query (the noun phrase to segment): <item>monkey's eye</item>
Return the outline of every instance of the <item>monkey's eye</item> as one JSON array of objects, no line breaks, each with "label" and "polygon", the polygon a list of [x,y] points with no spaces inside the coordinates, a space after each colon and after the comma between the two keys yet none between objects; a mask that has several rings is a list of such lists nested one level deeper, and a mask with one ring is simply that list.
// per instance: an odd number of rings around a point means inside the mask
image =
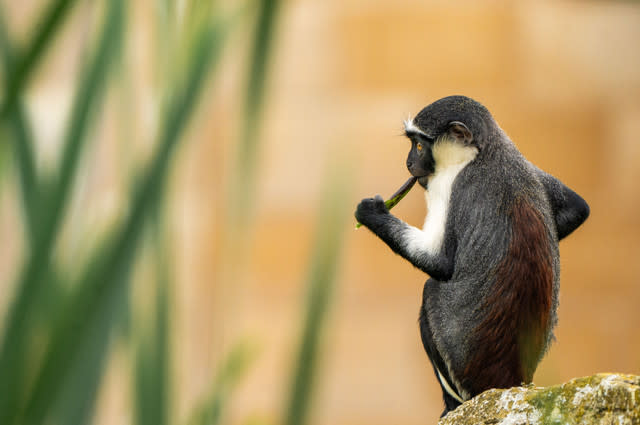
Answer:
[{"label": "monkey's eye", "polygon": [[416,147],[418,151],[422,151],[423,149],[423,144],[421,143],[417,143]]}]

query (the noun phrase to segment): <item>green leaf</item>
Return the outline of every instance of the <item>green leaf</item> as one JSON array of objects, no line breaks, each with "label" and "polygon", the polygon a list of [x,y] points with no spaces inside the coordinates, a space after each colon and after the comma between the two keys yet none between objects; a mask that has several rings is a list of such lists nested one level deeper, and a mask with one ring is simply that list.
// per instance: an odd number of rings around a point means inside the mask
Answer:
[{"label": "green leaf", "polygon": [[59,315],[52,325],[51,336],[46,348],[43,361],[18,423],[41,423],[52,415],[58,419],[57,423],[74,424],[85,423],[92,410],[105,363],[109,344],[130,278],[136,251],[136,239],[128,237],[124,238],[116,233],[112,238],[97,249],[60,311]]},{"label": "green leaf", "polygon": [[105,336],[91,332],[104,317],[113,317],[116,301],[125,288],[147,215],[157,207],[158,197],[163,191],[172,153],[187,122],[207,73],[218,58],[221,32],[220,26],[208,25],[199,35],[186,70],[186,76],[179,86],[184,89],[178,91],[167,109],[167,117],[161,121],[165,126],[150,164],[145,171],[141,182],[132,194],[130,211],[124,223],[117,229],[113,240],[95,260],[78,284],[80,295],[67,309],[68,313],[57,327],[45,356],[45,361],[34,386],[34,393],[26,406],[27,423],[39,423],[46,415],[50,394],[55,394],[75,365],[73,353],[68,352],[69,348],[84,340],[90,346],[97,339]]},{"label": "green leaf", "polygon": [[[161,121],[163,125],[159,133],[160,137],[153,161],[149,168],[138,193],[139,202],[157,205],[157,195],[162,193],[169,161],[172,152],[197,102],[207,75],[217,63],[221,54],[221,49],[230,29],[230,23],[226,21],[215,21],[207,20],[195,34],[189,53],[184,80],[178,82],[176,90],[170,94],[168,104],[165,109],[165,117]],[[166,385],[168,378],[160,372],[156,374],[145,366],[136,373],[136,414],[138,423],[156,423],[168,420],[166,412],[156,416],[152,410],[167,397],[168,389],[156,388],[151,391],[150,386],[162,382]],[[137,356],[137,365],[146,360],[159,364],[168,364],[167,332],[167,316],[166,295],[161,292],[157,301],[156,334],[149,337],[147,341],[143,341]],[[153,346],[162,352],[151,354],[148,348]],[[130,227],[124,234],[135,231],[135,227]],[[130,218],[133,219],[136,212],[135,207]]]},{"label": "green leaf", "polygon": [[246,134],[246,143],[251,143],[251,138],[247,137],[251,132],[251,127],[257,120],[264,102],[265,88],[265,84],[267,80],[268,66],[272,48],[277,16],[280,5],[280,0],[263,0],[259,2],[256,26],[254,33],[251,57],[251,61],[248,70],[248,75],[245,105],[245,116],[249,119],[250,123],[245,126]]},{"label": "green leaf", "polygon": [[302,425],[308,422],[309,409],[313,392],[315,374],[318,366],[318,356],[321,349],[321,335],[331,301],[344,234],[344,225],[348,216],[345,210],[347,196],[344,182],[348,180],[340,173],[336,173],[327,188],[321,206],[321,214],[317,226],[307,285],[308,291],[305,308],[305,317],[295,365],[295,369],[290,388],[288,403],[285,410],[284,425]]},{"label": "green leaf", "polygon": [[217,425],[223,416],[228,400],[244,374],[255,357],[256,351],[252,344],[247,341],[244,341],[236,344],[220,366],[217,368],[218,373],[207,395],[194,409],[188,422],[188,425]]},{"label": "green leaf", "polygon": [[55,0],[50,2],[42,13],[40,18],[35,25],[31,33],[32,35],[26,46],[16,62],[14,70],[9,77],[8,89],[5,95],[0,112],[0,121],[4,121],[8,116],[9,111],[14,107],[19,95],[36,69],[38,63],[59,32],[62,24],[76,0]]},{"label": "green leaf", "polygon": [[[35,202],[37,198],[37,180],[31,126],[28,120],[19,94],[16,94],[16,98],[12,106],[9,110],[11,131],[13,137],[10,137],[14,154],[18,161],[18,168],[21,185],[21,191],[24,215],[26,219],[26,232],[30,245],[34,243],[35,233]],[[12,83],[10,78],[14,70],[14,50],[7,29],[3,7],[0,4],[0,53],[3,59],[5,80],[5,92],[10,92]]]},{"label": "green leaf", "polygon": [[[63,367],[63,373],[56,372],[46,375],[40,375],[39,383],[43,385],[42,390],[34,389],[34,397],[29,404],[26,423],[37,423],[47,416],[54,418],[50,422],[68,425],[80,425],[89,423],[93,414],[94,407],[109,357],[110,347],[113,341],[118,317],[124,313],[126,292],[130,282],[135,253],[131,253],[129,258],[111,277],[112,288],[78,288],[65,304],[65,312],[61,321],[57,323],[53,331],[54,342],[47,353],[47,365],[50,371],[58,366]],[[95,309],[90,312],[83,308],[84,303]],[[93,281],[100,282],[101,276],[92,276]],[[89,275],[94,272],[87,271],[84,278]],[[47,387],[54,392],[46,392]],[[102,251],[95,256],[102,256]]]},{"label": "green leaf", "polygon": [[232,232],[243,228],[253,207],[250,202],[254,197],[256,171],[258,166],[261,116],[264,102],[265,86],[267,79],[275,29],[281,0],[258,0],[257,18],[254,30],[247,76],[244,106],[244,113],[236,161],[235,174],[232,180],[231,197],[229,204],[229,216],[231,223]]},{"label": "green leaf", "polygon": [[41,423],[49,414],[53,406],[52,394],[58,394],[74,375],[74,370],[78,367],[77,362],[90,357],[87,367],[100,367],[98,356],[92,357],[87,353],[104,352],[106,346],[100,344],[109,337],[108,333],[95,331],[104,323],[110,331],[117,322],[118,308],[127,288],[131,271],[148,215],[157,208],[159,196],[163,191],[173,151],[197,101],[204,79],[218,58],[221,39],[227,28],[219,23],[210,23],[198,34],[183,80],[179,82],[177,91],[166,110],[167,116],[162,120],[163,128],[150,163],[145,169],[140,182],[131,193],[129,213],[121,225],[116,229],[110,242],[97,252],[77,284],[77,293],[64,309],[65,314],[55,323],[51,339],[45,351],[43,364],[36,376],[33,389],[23,411],[25,418],[24,423]]},{"label": "green leaf", "polygon": [[133,377],[134,381],[134,396],[135,424],[140,425],[163,425],[168,423],[170,418],[169,410],[170,406],[170,379],[169,308],[169,296],[171,268],[170,264],[171,260],[167,249],[168,243],[163,231],[164,226],[163,213],[164,209],[161,205],[154,215],[151,244],[153,248],[156,282],[153,315],[146,328],[143,323],[144,332],[134,341],[135,353]]},{"label": "green leaf", "polygon": [[110,1],[106,20],[101,33],[97,48],[82,77],[75,97],[65,141],[63,157],[60,166],[59,179],[46,188],[51,190],[42,193],[51,193],[36,219],[39,225],[35,230],[34,244],[21,271],[14,300],[9,307],[0,354],[0,423],[10,424],[20,408],[24,389],[27,366],[25,362],[28,339],[33,337],[33,329],[38,303],[43,302],[43,289],[50,266],[51,254],[61,223],[64,210],[70,190],[84,136],[89,125],[90,111],[94,109],[101,98],[107,74],[122,32],[123,11],[122,0]]}]

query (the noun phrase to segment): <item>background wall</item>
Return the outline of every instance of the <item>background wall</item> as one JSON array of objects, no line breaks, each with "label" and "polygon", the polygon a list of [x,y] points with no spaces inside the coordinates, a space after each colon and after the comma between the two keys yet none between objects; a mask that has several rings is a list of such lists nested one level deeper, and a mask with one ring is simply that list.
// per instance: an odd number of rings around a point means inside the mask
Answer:
[{"label": "background wall", "polygon": [[[246,59],[239,53],[247,42],[245,33],[235,34],[217,80],[212,85],[188,134],[192,141],[179,153],[171,182],[170,217],[175,272],[173,337],[176,404],[179,412],[205,390],[214,367],[232,342],[248,335],[258,346],[258,355],[232,401],[229,423],[246,423],[247,418],[276,424],[284,402],[305,293],[304,279],[322,183],[334,169],[336,161],[348,164],[345,180],[353,210],[361,198],[379,193],[388,198],[408,177],[404,162],[408,147],[402,136],[402,120],[438,98],[452,94],[465,94],[485,104],[526,157],[582,195],[591,206],[591,218],[561,245],[562,276],[557,340],[535,374],[536,385],[549,385],[598,372],[640,373],[640,191],[637,184],[640,179],[640,4],[636,2],[574,1],[462,2],[398,0],[394,2],[289,0],[282,5],[266,101],[259,164],[254,213],[241,273],[224,282],[225,248],[220,239],[226,205],[221,204],[240,123],[239,72]],[[347,220],[341,266],[321,351],[312,424],[421,424],[436,418],[442,410],[441,392],[420,343],[417,321],[420,296],[426,276],[395,255],[365,229],[353,230],[354,220]],[[130,71],[129,102],[116,97],[105,111],[106,121],[94,131],[101,142],[88,155],[98,160],[96,168],[86,169],[73,215],[85,224],[100,223],[118,211],[117,184],[121,164],[133,161],[131,150],[145,156],[145,137],[120,142],[108,116],[130,113],[131,126],[143,135],[150,131],[145,112],[151,103],[152,69],[145,59],[151,31],[144,18],[149,1],[129,6],[140,24],[130,29],[124,68]],[[55,140],[74,76],[71,71],[92,5],[86,4],[74,14],[72,28],[63,34],[67,42],[39,75],[29,95],[29,107],[39,125],[43,161],[56,154]],[[122,391],[123,356],[115,354],[99,400],[99,423],[126,423],[127,403]],[[18,248],[19,233],[12,226],[16,216],[15,198],[5,192],[1,209],[3,245],[0,249],[0,275],[5,282],[14,274]],[[420,226],[426,210],[421,190],[414,189],[393,212],[410,223]],[[37,2],[6,2],[13,28],[19,35]],[[71,257],[85,236],[79,233],[61,255]]]}]

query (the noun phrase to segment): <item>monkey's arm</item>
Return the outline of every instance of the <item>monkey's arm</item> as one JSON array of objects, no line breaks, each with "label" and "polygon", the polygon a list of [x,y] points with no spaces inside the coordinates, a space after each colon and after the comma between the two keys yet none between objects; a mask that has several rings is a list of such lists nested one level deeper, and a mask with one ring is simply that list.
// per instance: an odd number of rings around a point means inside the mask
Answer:
[{"label": "monkey's arm", "polygon": [[[355,214],[358,221],[368,228],[388,245],[393,251],[409,261],[413,265],[437,280],[446,281],[452,276],[454,259],[451,251],[440,245],[430,250],[429,243],[426,239],[423,231],[407,224],[391,214],[384,204],[384,200],[379,196],[363,199],[358,206]],[[443,240],[442,245],[446,244]]]},{"label": "monkey's arm", "polygon": [[556,224],[557,229],[558,239],[560,240],[567,236],[583,223],[588,218],[590,211],[589,207],[584,199],[557,179],[547,173],[540,171],[541,179],[547,193],[549,199]]}]

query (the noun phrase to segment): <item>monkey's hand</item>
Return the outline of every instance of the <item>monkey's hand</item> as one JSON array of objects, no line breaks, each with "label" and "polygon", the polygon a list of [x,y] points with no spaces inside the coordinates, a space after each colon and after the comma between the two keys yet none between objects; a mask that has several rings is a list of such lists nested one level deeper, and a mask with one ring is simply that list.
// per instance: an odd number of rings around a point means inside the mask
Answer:
[{"label": "monkey's hand", "polygon": [[451,278],[453,271],[453,255],[447,255],[455,250],[441,249],[434,253],[426,247],[430,243],[423,231],[409,225],[390,213],[381,196],[363,199],[358,206],[355,213],[357,220],[365,226],[390,247],[392,251],[406,259],[413,265],[438,280],[445,281]]},{"label": "monkey's hand", "polygon": [[379,194],[374,198],[366,198],[361,201],[357,207],[355,214],[356,219],[365,226],[373,230],[380,221],[382,217],[390,214],[388,208],[387,208],[383,199]]}]

